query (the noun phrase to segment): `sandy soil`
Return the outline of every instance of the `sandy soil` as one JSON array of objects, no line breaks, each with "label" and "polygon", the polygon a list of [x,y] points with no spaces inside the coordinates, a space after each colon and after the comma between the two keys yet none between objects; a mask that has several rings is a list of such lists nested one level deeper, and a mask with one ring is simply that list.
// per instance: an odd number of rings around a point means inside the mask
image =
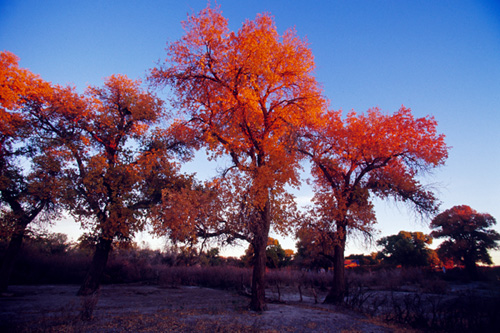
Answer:
[{"label": "sandy soil", "polygon": [[[265,332],[391,332],[400,330],[352,312],[321,304],[315,304],[313,297],[305,297],[301,303],[298,298],[286,297],[286,302],[271,302],[276,295],[270,291],[269,296],[271,301],[268,305],[269,310],[261,314],[246,310],[250,299],[234,292],[195,287],[165,288],[153,285],[108,285],[102,287],[98,298],[92,297],[83,298],[75,296],[78,286],[59,285],[35,286],[13,286],[9,288],[10,295],[0,297],[0,332],[43,332],[47,331],[70,332]],[[81,319],[82,311],[94,308],[92,319],[86,322]]]}]

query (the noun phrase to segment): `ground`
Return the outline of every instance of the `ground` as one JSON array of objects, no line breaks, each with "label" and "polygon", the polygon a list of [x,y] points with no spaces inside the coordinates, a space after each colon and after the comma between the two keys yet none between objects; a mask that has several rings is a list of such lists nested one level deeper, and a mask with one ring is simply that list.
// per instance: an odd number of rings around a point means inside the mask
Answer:
[{"label": "ground", "polygon": [[[163,288],[155,285],[128,284],[102,286],[99,297],[76,297],[78,286],[73,285],[9,286],[9,294],[0,297],[0,332],[124,332],[313,332],[389,332],[400,331],[404,329],[386,325],[358,314],[332,306],[315,303],[314,297],[304,297],[301,302],[298,295],[280,295],[281,302],[273,301],[277,299],[277,294],[269,291],[270,302],[268,311],[257,313],[248,311],[249,298],[235,292],[196,287]],[[93,317],[89,321],[82,320],[82,314]]]}]

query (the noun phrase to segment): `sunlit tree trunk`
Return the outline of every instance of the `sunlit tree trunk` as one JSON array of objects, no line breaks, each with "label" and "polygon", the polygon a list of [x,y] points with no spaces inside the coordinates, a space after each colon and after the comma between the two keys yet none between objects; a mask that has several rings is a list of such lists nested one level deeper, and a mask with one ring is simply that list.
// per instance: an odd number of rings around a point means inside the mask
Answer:
[{"label": "sunlit tree trunk", "polygon": [[270,204],[268,200],[261,214],[261,223],[256,227],[256,231],[252,245],[254,249],[255,262],[254,263],[252,278],[252,291],[250,307],[251,310],[260,312],[266,310],[267,308],[265,301],[265,279],[266,257],[266,250],[270,225]]},{"label": "sunlit tree trunk", "polygon": [[112,243],[112,239],[108,239],[101,237],[98,243],[92,260],[91,265],[87,274],[84,281],[77,294],[80,296],[85,296],[94,294],[99,288],[101,279],[105,269],[108,259],[111,248]]},{"label": "sunlit tree trunk", "polygon": [[346,235],[345,228],[342,224],[337,224],[337,240],[334,247],[333,266],[334,270],[332,287],[329,292],[324,301],[324,303],[333,304],[339,304],[343,303],[346,292],[346,287],[344,257],[346,239]]}]

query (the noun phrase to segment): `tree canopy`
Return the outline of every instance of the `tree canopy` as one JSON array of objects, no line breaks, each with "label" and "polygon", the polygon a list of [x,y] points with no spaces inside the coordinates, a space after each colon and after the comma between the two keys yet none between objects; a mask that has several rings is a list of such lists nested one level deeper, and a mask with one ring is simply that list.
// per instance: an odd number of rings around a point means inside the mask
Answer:
[{"label": "tree canopy", "polygon": [[429,266],[435,262],[436,257],[435,252],[428,248],[428,245],[432,244],[432,237],[421,232],[413,232],[401,231],[396,235],[384,237],[377,241],[377,245],[384,247],[381,251],[382,257],[385,262],[392,265],[411,266]]},{"label": "tree canopy", "polygon": [[306,226],[305,227],[299,228],[296,233],[297,242],[296,244],[297,252],[294,258],[294,262],[301,268],[314,269],[323,269],[326,271],[333,265],[334,248],[333,243],[327,232],[316,232],[319,231]]},{"label": "tree canopy", "polygon": [[472,278],[477,278],[477,272],[476,263],[480,262],[491,265],[492,263],[488,250],[500,248],[500,234],[491,228],[496,224],[495,218],[489,214],[485,213],[480,213],[466,205],[459,205],[446,210],[434,217],[430,225],[433,230],[431,235],[436,238],[445,238],[444,242],[438,247],[438,254],[444,259],[451,259],[455,262],[465,265],[466,269],[470,274]]}]

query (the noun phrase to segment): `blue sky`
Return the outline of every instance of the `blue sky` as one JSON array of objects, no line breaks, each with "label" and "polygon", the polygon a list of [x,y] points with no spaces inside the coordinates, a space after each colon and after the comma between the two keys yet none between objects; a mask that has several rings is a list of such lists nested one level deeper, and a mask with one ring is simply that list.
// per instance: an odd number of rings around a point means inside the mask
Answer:
[{"label": "blue sky", "polygon": [[[436,185],[443,210],[464,203],[479,211],[489,213],[500,221],[500,179],[498,172],[500,159],[500,1],[331,1],[309,1],[275,0],[259,1],[219,0],[218,3],[232,30],[237,30],[245,19],[254,19],[256,14],[266,12],[274,16],[279,32],[294,26],[299,36],[308,38],[316,63],[316,75],[334,109],[365,111],[371,107],[379,107],[385,112],[394,112],[402,105],[411,108],[416,116],[434,115],[438,122],[438,130],[446,135],[448,145],[452,147],[447,164],[422,181]],[[181,23],[188,13],[197,12],[207,5],[207,1],[12,1],[0,0],[0,50],[8,50],[20,57],[20,65],[54,83],[75,85],[82,92],[87,85],[101,85],[104,78],[116,73],[125,74],[132,78],[142,78],[165,54],[166,41],[176,41],[183,33]],[[376,238],[397,233],[401,230],[429,232],[425,221],[417,220],[404,206],[376,201],[379,232]],[[186,170],[205,178],[216,174],[214,165],[205,163],[203,154],[187,166]],[[372,252],[376,249],[351,240],[346,250],[350,253]],[[57,225],[57,230],[76,234],[79,226],[69,221]],[[301,203],[312,195],[305,186],[297,195]],[[294,248],[294,240],[279,238],[284,248]],[[500,252],[494,252],[493,257],[496,264],[500,264]],[[228,252],[237,254],[243,251],[245,245]],[[151,241],[144,235],[140,239]]]}]

